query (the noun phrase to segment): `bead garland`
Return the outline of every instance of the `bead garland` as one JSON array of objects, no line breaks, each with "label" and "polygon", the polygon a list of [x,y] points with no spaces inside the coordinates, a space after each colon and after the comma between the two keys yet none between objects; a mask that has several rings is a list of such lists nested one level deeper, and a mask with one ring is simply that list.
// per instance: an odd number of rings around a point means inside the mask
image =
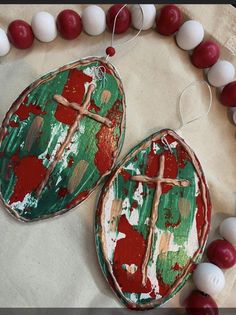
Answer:
[{"label": "bead garland", "polygon": [[[142,5],[143,17],[143,31],[152,28],[156,19],[156,31],[165,36],[176,34],[176,43],[180,48],[188,51],[192,51],[190,58],[193,65],[200,69],[209,69],[207,73],[207,78],[210,84],[215,87],[221,88],[220,100],[223,105],[231,108],[231,112],[234,123],[236,124],[236,81],[234,81],[235,71],[234,66],[226,60],[220,60],[220,49],[217,43],[211,40],[204,40],[204,30],[202,24],[194,20],[189,20],[183,23],[183,15],[180,9],[175,5],[164,5],[156,16],[156,7],[152,4],[147,5]],[[83,30],[88,34],[92,36],[96,36],[102,34],[105,30],[107,25],[108,29],[112,32],[116,14],[121,9],[123,5],[117,4],[111,6],[105,15],[103,9],[96,5],[90,5],[85,8],[82,13],[82,18],[78,13],[73,10],[64,10],[59,13],[56,19],[49,13],[42,11],[35,14],[32,19],[31,25],[22,20],[15,20],[10,23],[6,32],[0,28],[0,56],[4,56],[10,52],[10,43],[20,49],[26,49],[32,46],[34,37],[43,42],[51,42],[57,37],[57,30],[63,38],[69,40],[77,38]],[[228,218],[221,223],[220,228],[220,233],[224,240],[215,240],[207,247],[207,256],[209,262],[199,263],[193,274],[193,280],[199,291],[193,291],[185,302],[186,311],[190,315],[199,314],[199,308],[206,309],[206,312],[200,314],[208,314],[207,309],[212,310],[211,314],[218,314],[217,306],[214,300],[210,295],[214,295],[223,289],[225,280],[224,275],[220,268],[224,269],[230,268],[236,264],[236,218]],[[140,27],[142,16],[138,5],[133,5],[130,10],[126,5],[118,15],[114,32],[118,34],[126,32],[131,25],[138,30]],[[111,57],[115,55],[115,48],[111,46],[106,48],[106,52],[107,56]]]},{"label": "bead garland", "polygon": [[[202,24],[194,20],[190,20],[183,22],[183,15],[180,9],[175,5],[164,5],[157,14],[154,4],[142,5],[143,17],[143,23],[142,30],[147,30],[152,28],[154,23],[156,24],[156,31],[162,35],[167,36],[175,34],[177,44],[180,48],[191,52],[190,60],[195,67],[208,70],[207,74],[207,78],[210,84],[215,87],[220,89],[220,95],[219,99],[224,106],[230,107],[230,114],[235,125],[236,123],[236,80],[234,80],[235,72],[234,66],[228,61],[219,59],[220,55],[220,49],[218,44],[211,40],[203,40],[204,36],[204,30]],[[106,14],[102,8],[96,5],[88,5],[82,12],[81,16],[73,10],[64,10],[59,13],[55,20],[51,14],[43,11],[36,13],[33,17],[30,26],[26,21],[20,20],[15,20],[10,23],[6,34],[4,30],[0,28],[0,56],[4,56],[10,52],[10,43],[20,49],[27,49],[33,45],[34,37],[43,42],[52,42],[57,36],[57,30],[64,39],[71,40],[77,38],[83,30],[89,35],[94,36],[102,34],[105,30],[107,25],[108,30],[112,32],[113,25],[115,16],[122,6],[122,4],[115,4],[110,7]],[[141,13],[139,5],[132,5],[131,10],[127,7],[123,8],[117,18],[115,30],[116,35],[126,32],[131,25],[138,30],[141,23]],[[106,52],[108,56],[112,57],[115,53],[114,49],[108,48]]]}]

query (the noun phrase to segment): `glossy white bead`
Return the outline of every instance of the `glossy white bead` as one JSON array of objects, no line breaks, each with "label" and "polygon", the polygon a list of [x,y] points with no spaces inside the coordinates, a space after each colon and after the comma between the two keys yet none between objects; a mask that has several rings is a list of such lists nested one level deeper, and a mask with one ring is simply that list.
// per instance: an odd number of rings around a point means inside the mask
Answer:
[{"label": "glossy white bead", "polygon": [[32,19],[31,24],[33,31],[34,34],[37,39],[43,42],[49,42],[53,41],[56,37],[57,36],[57,32],[56,23],[54,18],[50,13],[43,11],[42,11],[35,14]]},{"label": "glossy white bead", "polygon": [[96,5],[89,5],[83,10],[82,14],[82,18],[83,28],[86,33],[90,35],[95,36],[102,34],[105,31],[106,27],[106,17],[105,13],[103,9]]},{"label": "glossy white bead", "polygon": [[234,66],[229,62],[225,60],[218,60],[209,70],[207,74],[208,80],[211,85],[215,87],[220,87],[225,85],[229,83],[234,80],[235,71]]},{"label": "glossy white bead", "polygon": [[193,276],[193,280],[196,286],[199,290],[212,296],[213,296],[221,292],[224,287],[225,283],[225,279],[224,274],[220,268],[215,265],[211,263],[200,263],[194,271]]},{"label": "glossy white bead", "polygon": [[7,36],[5,31],[1,28],[0,29],[0,56],[4,56],[7,55],[10,50],[10,43]]},{"label": "glossy white bead", "polygon": [[194,20],[191,20],[187,21],[182,25],[177,33],[176,38],[177,43],[179,47],[185,50],[191,50],[195,48],[196,46],[200,44],[203,39],[204,35],[204,30],[202,24],[199,22]]},{"label": "glossy white bead", "polygon": [[[154,5],[152,4],[144,4],[140,5],[136,4],[131,7],[131,10],[132,24],[134,28],[139,30],[141,27],[142,25],[142,30],[146,30],[150,29],[154,25],[156,14],[156,9]],[[142,23],[142,13],[143,11],[143,26]],[[141,5],[141,9],[140,7]],[[142,7],[142,11],[141,10]]]},{"label": "glossy white bead", "polygon": [[[234,246],[236,246],[236,217],[232,217],[225,219],[220,225],[220,233],[223,238],[229,242]],[[234,112],[235,114],[236,112],[236,111]]]}]

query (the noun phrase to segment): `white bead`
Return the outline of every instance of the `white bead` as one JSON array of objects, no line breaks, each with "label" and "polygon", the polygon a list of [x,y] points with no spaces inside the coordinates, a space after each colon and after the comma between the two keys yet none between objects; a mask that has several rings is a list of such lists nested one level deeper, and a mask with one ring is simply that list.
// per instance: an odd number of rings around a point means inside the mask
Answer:
[{"label": "white bead", "polygon": [[213,296],[219,293],[224,287],[225,283],[225,279],[224,274],[220,268],[215,265],[211,263],[200,263],[194,271],[193,276],[193,280],[196,286],[199,290],[212,296]]},{"label": "white bead", "polygon": [[187,21],[182,25],[177,33],[176,38],[177,43],[179,47],[185,50],[191,50],[195,48],[196,46],[200,44],[203,39],[204,35],[204,30],[202,24],[199,22],[194,20],[191,20]]},{"label": "white bead", "polygon": [[[220,225],[220,233],[223,238],[229,242],[234,246],[236,246],[236,217],[232,217],[225,219]],[[234,112],[234,116],[235,118],[236,111]],[[236,121],[234,121],[235,122],[236,124]]]},{"label": "white bead", "polygon": [[82,18],[83,28],[86,33],[90,35],[95,36],[102,34],[105,31],[106,27],[106,18],[105,13],[103,9],[96,5],[89,5],[83,10],[82,14]]},{"label": "white bead", "polygon": [[0,30],[0,56],[4,56],[7,55],[10,50],[10,43],[7,36],[5,32],[1,27]]},{"label": "white bead", "polygon": [[34,34],[37,39],[43,42],[49,42],[53,41],[56,37],[57,36],[57,32],[56,23],[54,18],[50,13],[43,11],[42,11],[35,14],[32,19],[31,24],[33,31]]},{"label": "white bead", "polygon": [[[132,24],[135,29],[139,30],[141,27],[142,25],[142,30],[146,30],[151,29],[155,21],[156,13],[156,9],[154,5],[153,4],[149,4],[143,5],[145,4],[140,5],[136,4],[131,7],[131,10]],[[142,13],[143,11],[143,26],[142,23]],[[142,8],[142,12],[141,13],[141,8]]]},{"label": "white bead", "polygon": [[220,87],[225,85],[232,81],[234,77],[235,73],[235,70],[233,65],[229,62],[225,60],[218,60],[209,70],[207,74],[208,80],[211,85],[216,87]]}]

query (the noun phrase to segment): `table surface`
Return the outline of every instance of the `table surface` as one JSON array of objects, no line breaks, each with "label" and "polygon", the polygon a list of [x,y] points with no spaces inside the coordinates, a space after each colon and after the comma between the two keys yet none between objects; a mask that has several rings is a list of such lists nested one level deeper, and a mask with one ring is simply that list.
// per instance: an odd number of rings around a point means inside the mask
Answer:
[{"label": "table surface", "polygon": [[[93,224],[99,189],[80,206],[60,217],[30,224],[19,223],[9,216],[2,208],[0,212],[0,227],[1,235],[0,250],[1,254],[0,267],[0,307],[7,307],[120,307],[119,302],[107,284],[98,265],[94,243]],[[120,48],[112,61],[120,72],[126,93],[127,105],[127,128],[125,141],[119,160],[135,145],[153,132],[166,127],[177,128],[179,124],[177,113],[177,98],[188,84],[194,81],[204,79],[203,72],[193,67],[190,62],[188,54],[177,47],[172,37],[163,37],[152,30],[144,32],[133,42]],[[235,126],[231,124],[227,116],[227,110],[218,102],[216,90],[212,87],[213,97],[213,104],[211,112],[207,117],[184,128],[182,135],[194,150],[201,162],[207,178],[213,203],[212,224],[209,240],[218,237],[218,226],[224,217],[235,215],[235,189],[236,185],[235,160],[236,153],[235,138]],[[98,37],[91,37],[83,33],[76,40],[66,41],[59,37],[53,42],[48,44],[35,41],[33,47],[26,51],[12,49],[9,55],[1,59],[0,86],[0,114],[2,120],[8,108],[24,88],[43,73],[74,60],[93,55],[103,55],[105,47],[109,46],[110,34],[106,32]],[[191,18],[197,19],[203,23],[208,37],[212,37],[222,45],[222,57],[230,61],[236,66],[236,10],[230,5],[180,5],[184,12]],[[10,21],[19,17],[29,22],[35,12],[45,10],[56,16],[63,8],[71,8],[81,12],[83,5],[0,5],[0,27],[6,28]],[[205,110],[208,103],[207,89],[197,86],[187,93],[183,100],[186,110],[186,118]],[[236,285],[236,267],[225,272],[226,280],[225,290],[215,298],[220,307],[236,307],[235,295]],[[179,306],[193,285],[190,279],[184,288],[165,306]],[[135,33],[131,30],[123,36],[116,36],[117,41],[122,41]]]}]

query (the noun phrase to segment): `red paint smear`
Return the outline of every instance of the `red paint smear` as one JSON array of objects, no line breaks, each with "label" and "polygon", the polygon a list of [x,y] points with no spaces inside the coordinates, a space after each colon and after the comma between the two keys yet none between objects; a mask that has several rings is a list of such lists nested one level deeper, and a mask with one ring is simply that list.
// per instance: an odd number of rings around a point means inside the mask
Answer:
[{"label": "red paint smear", "polygon": [[[77,102],[75,103],[81,104],[83,100],[85,92],[85,83],[90,81],[91,83],[92,79],[91,77],[76,69],[71,69],[73,70],[70,70],[68,78],[63,90],[62,95],[64,97],[70,102]],[[78,113],[75,109],[58,104],[57,108],[54,115],[57,120],[63,123],[68,125],[72,125],[74,122]]]},{"label": "red paint smear", "polygon": [[100,108],[95,104],[94,100],[91,100],[90,105],[89,104],[88,110],[91,110],[89,111],[94,110],[97,114],[100,110]]},{"label": "red paint smear", "polygon": [[71,156],[68,163],[68,167],[72,167],[72,166],[74,162],[73,156],[72,158]]},{"label": "red paint smear", "polygon": [[15,128],[19,127],[19,123],[14,121],[10,121],[9,124],[10,127]]},{"label": "red paint smear", "polygon": [[124,169],[122,168],[120,172],[120,175],[124,178],[125,182],[130,180],[130,179],[132,175]]},{"label": "red paint smear", "polygon": [[19,116],[20,121],[26,120],[29,116],[31,112],[32,113],[35,115],[43,115],[47,113],[45,112],[43,112],[40,107],[41,106],[31,104],[27,106],[23,104],[21,104],[19,108],[16,110],[15,114]]},{"label": "red paint smear", "polygon": [[[155,177],[158,175],[160,162],[160,155],[156,154],[153,149],[153,144],[158,142],[152,142],[151,147],[151,149],[148,155],[147,162],[146,170],[145,171],[145,175],[149,176],[150,177]],[[156,183],[148,183],[148,186],[154,188],[156,187]]]},{"label": "red paint smear", "polygon": [[26,156],[21,159],[14,168],[14,172],[17,178],[13,193],[11,197],[9,202],[10,204],[14,202],[21,201],[23,201],[24,198],[27,193],[30,193],[35,190],[42,181],[46,174],[47,169],[46,169],[43,164],[41,159],[40,161],[36,156]]},{"label": "red paint smear", "polygon": [[203,200],[201,194],[200,194],[196,197],[197,209],[196,218],[196,222],[198,237],[199,243],[201,239],[201,237],[202,231],[204,227],[205,223],[206,225],[207,223],[205,220],[204,209],[204,205]]},{"label": "red paint smear", "polygon": [[164,282],[161,275],[159,273],[157,276],[159,287],[159,294],[162,296],[167,296],[169,291],[171,290],[169,289],[171,289],[169,285]]},{"label": "red paint smear", "polygon": [[136,200],[132,202],[131,207],[135,209],[138,208],[138,202]]},{"label": "red paint smear", "polygon": [[177,152],[178,161],[178,165],[180,168],[184,168],[186,164],[187,163],[185,162],[190,160],[190,158],[186,150],[179,144],[178,144],[176,148]]},{"label": "red paint smear", "polygon": [[177,271],[183,270],[182,269],[182,267],[176,262],[174,266],[172,266],[172,270]]},{"label": "red paint smear", "polygon": [[84,199],[89,195],[89,191],[84,191],[80,193],[73,199],[73,200],[66,205],[66,208],[72,208],[70,207],[74,206]]},{"label": "red paint smear", "polygon": [[96,135],[97,142],[97,146],[98,150],[95,155],[94,162],[97,168],[101,175],[102,175],[111,169],[113,162],[114,154],[117,149],[118,137],[114,133],[115,128],[120,125],[123,114],[119,109],[120,102],[118,99],[113,106],[108,112],[106,116],[112,123],[113,127],[109,128],[103,124],[102,126]]},{"label": "red paint smear", "polygon": [[174,228],[180,225],[181,221],[180,217],[179,219],[176,223],[166,222],[165,224],[166,228],[172,227],[173,228]]},{"label": "red paint smear", "polygon": [[68,193],[68,189],[63,187],[61,187],[58,192],[58,196],[61,198],[65,197]]},{"label": "red paint smear", "polygon": [[[118,227],[118,231],[126,235],[127,236],[123,239],[118,240],[116,246],[114,254],[113,263],[113,269],[114,275],[121,288],[123,292],[142,293],[147,293],[151,291],[151,283],[149,279],[144,287],[142,284],[142,274],[141,269],[146,250],[146,242],[141,234],[132,227],[129,223],[123,214],[120,219]],[[136,272],[132,274],[123,269],[122,266],[124,264],[129,264],[127,265],[135,264],[138,268]]]}]

